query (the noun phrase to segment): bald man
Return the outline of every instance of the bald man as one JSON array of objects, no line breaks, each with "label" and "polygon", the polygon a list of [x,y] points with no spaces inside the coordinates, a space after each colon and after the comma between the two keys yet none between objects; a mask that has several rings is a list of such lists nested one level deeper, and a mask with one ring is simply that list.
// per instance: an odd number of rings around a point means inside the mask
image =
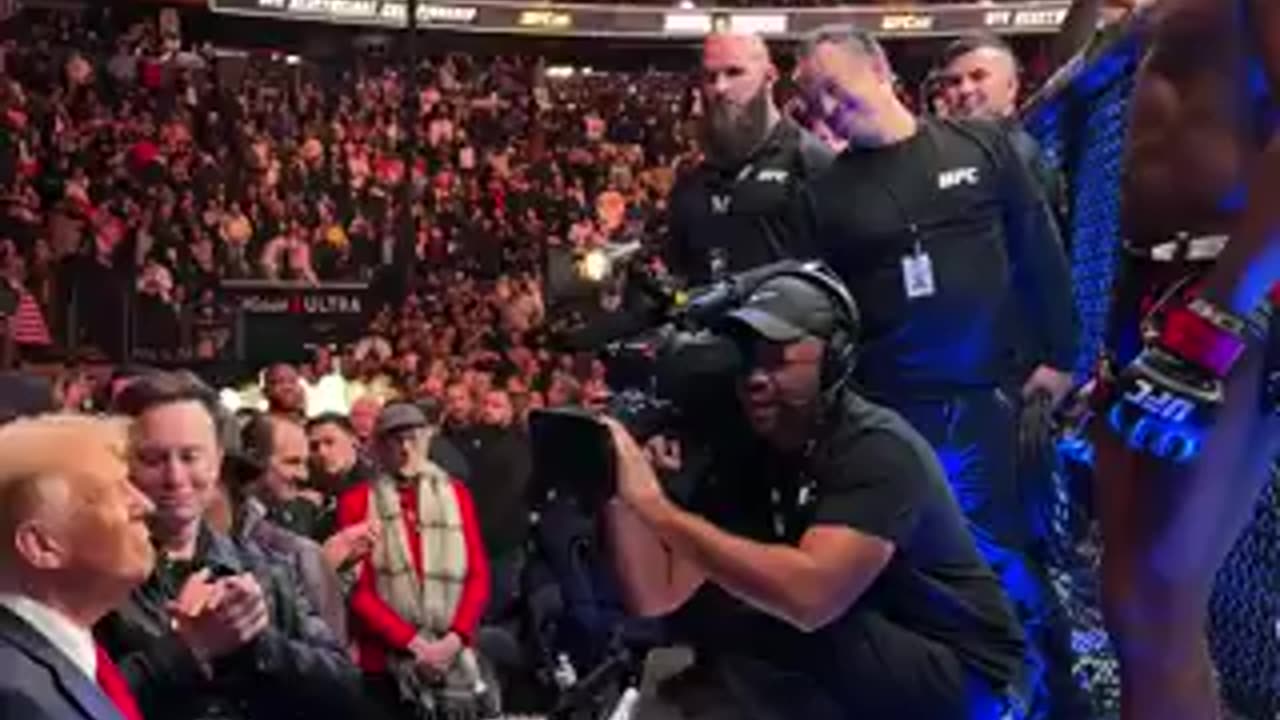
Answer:
[{"label": "bald man", "polygon": [[118,421],[81,416],[55,415],[15,422],[0,429],[0,669],[0,717],[27,720],[140,720],[136,702],[113,662],[97,646],[90,631],[95,622],[122,603],[153,569],[154,555],[145,520],[153,506],[129,481],[125,455],[127,427]]},{"label": "bald man", "polygon": [[753,35],[712,34],[703,45],[699,84],[702,105],[702,148],[706,159],[677,181],[670,198],[669,236],[664,255],[671,272],[697,286],[720,276],[790,257],[812,257],[812,221],[803,202],[794,202],[804,181],[825,169],[832,161],[832,152],[826,145],[780,113],[772,94],[778,74],[763,40]]}]

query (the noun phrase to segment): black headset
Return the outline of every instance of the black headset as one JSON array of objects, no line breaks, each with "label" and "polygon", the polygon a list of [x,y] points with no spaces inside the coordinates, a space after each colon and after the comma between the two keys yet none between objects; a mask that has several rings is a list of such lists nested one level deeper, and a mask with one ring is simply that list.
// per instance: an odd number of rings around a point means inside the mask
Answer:
[{"label": "black headset", "polygon": [[854,299],[843,283],[827,265],[819,261],[797,261],[781,264],[777,271],[766,275],[742,290],[741,298],[748,298],[762,285],[780,277],[794,277],[818,289],[826,295],[835,312],[836,322],[830,336],[824,339],[826,343],[821,371],[821,394],[825,404],[829,404],[837,398],[842,390],[848,383],[857,364],[858,350],[858,340],[861,334],[860,312]]}]

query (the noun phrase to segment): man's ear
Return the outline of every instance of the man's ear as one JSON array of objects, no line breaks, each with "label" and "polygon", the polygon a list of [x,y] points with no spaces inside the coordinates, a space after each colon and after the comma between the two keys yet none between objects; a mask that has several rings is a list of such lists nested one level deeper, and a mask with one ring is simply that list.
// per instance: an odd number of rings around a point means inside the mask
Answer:
[{"label": "man's ear", "polygon": [[769,63],[766,67],[764,77],[766,84],[773,85],[779,78],[779,72],[775,64]]},{"label": "man's ear", "polygon": [[54,570],[64,566],[68,554],[65,547],[45,523],[34,520],[28,520],[21,523],[15,528],[12,540],[14,549],[19,557],[33,567],[42,570]]}]

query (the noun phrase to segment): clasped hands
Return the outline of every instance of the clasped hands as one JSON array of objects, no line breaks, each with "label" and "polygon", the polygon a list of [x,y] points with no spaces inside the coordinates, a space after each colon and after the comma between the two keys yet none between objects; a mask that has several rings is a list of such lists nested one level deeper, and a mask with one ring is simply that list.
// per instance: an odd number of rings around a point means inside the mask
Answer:
[{"label": "clasped hands", "polygon": [[261,587],[253,575],[248,572],[225,577],[213,578],[208,568],[197,571],[187,579],[177,597],[167,605],[173,629],[182,639],[207,672],[212,662],[243,647],[258,637],[269,625],[269,610]]},{"label": "clasped hands", "polygon": [[414,659],[415,663],[420,671],[430,678],[438,678],[445,674],[463,648],[463,644],[459,635],[454,632],[449,632],[440,639],[432,641],[420,635],[415,636],[408,646],[408,650]]}]

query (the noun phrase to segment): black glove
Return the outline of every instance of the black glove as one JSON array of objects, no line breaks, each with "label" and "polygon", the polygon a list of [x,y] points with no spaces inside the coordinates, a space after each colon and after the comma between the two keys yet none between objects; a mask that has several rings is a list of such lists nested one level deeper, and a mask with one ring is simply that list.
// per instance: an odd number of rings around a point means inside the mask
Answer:
[{"label": "black glove", "polygon": [[1107,418],[1110,426],[1134,449],[1176,462],[1187,462],[1195,457],[1207,429],[1213,421],[1224,399],[1223,380],[1159,347],[1148,347],[1118,376]]},{"label": "black glove", "polygon": [[1108,422],[1133,449],[1175,462],[1188,462],[1196,456],[1205,435],[1224,401],[1224,381],[1248,346],[1247,334],[1258,335],[1248,320],[1236,316],[1201,298],[1193,298],[1187,304],[1170,308],[1158,319],[1161,324],[1152,341],[1118,377],[1108,412]]}]

